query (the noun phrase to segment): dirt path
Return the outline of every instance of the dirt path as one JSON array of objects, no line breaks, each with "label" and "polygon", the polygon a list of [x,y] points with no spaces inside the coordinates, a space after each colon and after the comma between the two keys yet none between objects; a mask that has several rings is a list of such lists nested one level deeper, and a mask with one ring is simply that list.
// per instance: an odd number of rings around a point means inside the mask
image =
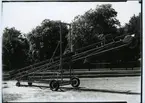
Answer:
[{"label": "dirt path", "polygon": [[111,78],[81,78],[81,83],[80,88],[74,89],[76,88],[73,88],[69,85],[61,87],[61,90],[60,90],[56,92],[50,90],[48,86],[48,84],[41,83],[34,83],[32,87],[28,87],[27,84],[28,83],[22,82],[23,86],[19,87],[16,87],[15,85],[16,81],[3,81],[3,101],[6,101],[11,102],[9,101],[16,102],[49,102],[66,101],[70,102],[77,101],[102,101],[127,101],[127,103],[140,103],[140,99],[141,93],[140,88],[141,90],[140,82],[141,84],[141,77],[113,77],[115,78],[109,77]]}]

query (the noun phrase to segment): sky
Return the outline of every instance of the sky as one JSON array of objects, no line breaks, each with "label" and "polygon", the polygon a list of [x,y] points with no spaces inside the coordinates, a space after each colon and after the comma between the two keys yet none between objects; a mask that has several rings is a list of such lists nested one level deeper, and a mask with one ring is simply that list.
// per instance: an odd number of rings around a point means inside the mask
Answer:
[{"label": "sky", "polygon": [[121,25],[125,25],[124,24],[129,22],[130,19],[134,14],[137,15],[141,12],[141,4],[138,3],[138,1],[129,1],[127,2],[115,2],[111,3],[107,2],[34,2],[28,3],[24,2],[18,3],[3,3],[2,22],[2,30],[6,27],[14,27],[18,30],[19,30],[23,33],[27,33],[31,31],[32,29],[41,24],[41,22],[45,19],[56,20],[60,20],[64,22],[71,23],[75,16],[80,15],[82,15],[87,11],[92,8],[93,9],[95,9],[96,5],[107,4],[112,4],[112,6],[118,13],[117,18],[121,23]]}]

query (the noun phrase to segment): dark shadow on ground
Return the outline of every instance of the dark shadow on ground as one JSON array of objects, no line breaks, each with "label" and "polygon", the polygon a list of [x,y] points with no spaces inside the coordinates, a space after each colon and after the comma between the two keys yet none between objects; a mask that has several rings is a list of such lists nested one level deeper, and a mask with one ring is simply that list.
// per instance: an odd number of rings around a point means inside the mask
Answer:
[{"label": "dark shadow on ground", "polygon": [[34,87],[45,88],[49,88],[49,86],[36,85],[28,86],[30,85],[22,85],[22,84],[18,87]]},{"label": "dark shadow on ground", "polygon": [[[69,91],[74,91],[83,92],[81,91],[86,92],[98,92],[111,93],[123,94],[127,94],[130,95],[128,94],[133,95],[139,95],[142,93],[138,93],[129,91],[123,91],[115,90],[101,89],[91,89],[83,87],[74,88],[72,87],[60,87],[60,91],[64,92]],[[49,88],[49,86],[45,86],[35,85],[30,86],[26,85],[22,85],[19,87],[38,87],[42,89]]]},{"label": "dark shadow on ground", "polygon": [[111,93],[124,94],[138,95],[142,94],[140,93],[139,93],[128,91],[123,91],[115,90],[101,89],[91,89],[87,88],[83,87],[85,88],[79,87],[79,88],[65,87],[61,87],[63,90],[68,91],[66,90],[71,90],[80,92],[84,91],[82,92],[98,92]]}]

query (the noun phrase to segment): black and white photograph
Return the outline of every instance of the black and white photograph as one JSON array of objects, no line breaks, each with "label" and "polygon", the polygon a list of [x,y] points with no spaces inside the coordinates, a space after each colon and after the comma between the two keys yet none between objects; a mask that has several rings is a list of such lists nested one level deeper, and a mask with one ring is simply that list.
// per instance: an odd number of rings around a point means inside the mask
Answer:
[{"label": "black and white photograph", "polygon": [[118,103],[116,102],[133,103],[141,103],[142,93],[142,52],[143,39],[142,38],[142,19],[141,0],[118,0],[121,2],[94,2],[96,1],[88,2],[47,2],[3,2],[2,5],[2,68],[2,102],[97,102],[111,102]]}]

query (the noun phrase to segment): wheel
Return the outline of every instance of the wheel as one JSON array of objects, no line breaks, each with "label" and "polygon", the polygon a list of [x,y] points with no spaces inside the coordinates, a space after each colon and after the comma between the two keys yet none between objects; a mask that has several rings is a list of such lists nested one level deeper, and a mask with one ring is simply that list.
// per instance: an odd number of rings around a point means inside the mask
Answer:
[{"label": "wheel", "polygon": [[18,86],[20,86],[20,82],[18,81],[16,84],[16,86],[20,87]]},{"label": "wheel", "polygon": [[28,82],[28,85],[31,86],[32,86],[32,82]]},{"label": "wheel", "polygon": [[72,87],[79,87],[80,83],[80,82],[79,78],[75,77],[74,77],[72,78],[71,79],[71,83]]},{"label": "wheel", "polygon": [[50,89],[53,91],[57,91],[59,88],[59,82],[55,80],[51,80],[53,81],[50,81]]}]

